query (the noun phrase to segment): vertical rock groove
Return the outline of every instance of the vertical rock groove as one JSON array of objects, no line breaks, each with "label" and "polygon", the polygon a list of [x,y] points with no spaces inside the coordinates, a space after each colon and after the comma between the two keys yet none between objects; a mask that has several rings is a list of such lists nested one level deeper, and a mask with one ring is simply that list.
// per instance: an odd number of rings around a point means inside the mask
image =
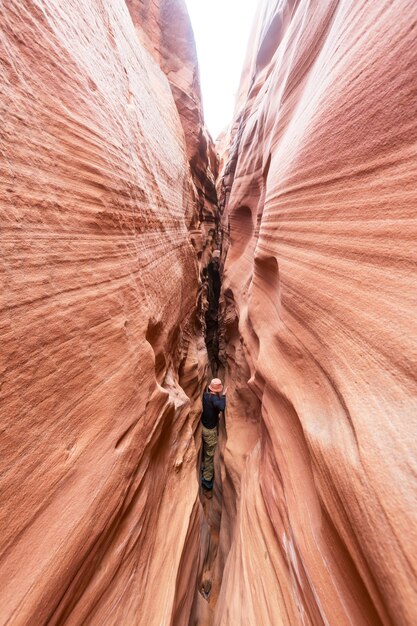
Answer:
[{"label": "vertical rock groove", "polygon": [[214,258],[202,272],[206,281],[207,299],[207,307],[205,313],[205,340],[207,349],[210,371],[213,377],[217,377],[221,363],[219,359],[219,305],[221,282],[218,258]]}]

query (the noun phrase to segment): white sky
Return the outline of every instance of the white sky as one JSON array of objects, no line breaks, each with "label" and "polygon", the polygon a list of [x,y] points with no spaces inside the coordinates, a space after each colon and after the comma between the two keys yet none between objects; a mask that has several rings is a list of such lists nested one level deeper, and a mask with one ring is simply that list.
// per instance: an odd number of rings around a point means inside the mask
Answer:
[{"label": "white sky", "polygon": [[205,120],[209,131],[214,140],[232,119],[236,95],[238,88],[251,28],[258,0],[185,0],[188,8],[194,32],[199,63]]}]

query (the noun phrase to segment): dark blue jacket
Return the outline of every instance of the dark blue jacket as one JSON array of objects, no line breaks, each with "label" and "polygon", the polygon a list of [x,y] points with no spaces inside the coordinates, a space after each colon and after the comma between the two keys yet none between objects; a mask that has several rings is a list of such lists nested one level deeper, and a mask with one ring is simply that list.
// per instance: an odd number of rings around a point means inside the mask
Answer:
[{"label": "dark blue jacket", "polygon": [[205,392],[203,396],[203,401],[202,424],[207,428],[212,429],[217,427],[219,419],[219,413],[225,409],[226,403],[226,398],[224,395],[220,396],[206,392]]}]

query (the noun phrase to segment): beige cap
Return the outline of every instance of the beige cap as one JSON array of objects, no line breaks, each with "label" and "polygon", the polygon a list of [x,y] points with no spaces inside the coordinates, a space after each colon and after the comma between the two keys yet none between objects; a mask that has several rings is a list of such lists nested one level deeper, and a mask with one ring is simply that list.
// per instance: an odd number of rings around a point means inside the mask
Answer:
[{"label": "beige cap", "polygon": [[223,386],[221,380],[217,378],[213,378],[211,382],[210,381],[209,390],[214,392],[217,393],[221,392],[223,390]]}]

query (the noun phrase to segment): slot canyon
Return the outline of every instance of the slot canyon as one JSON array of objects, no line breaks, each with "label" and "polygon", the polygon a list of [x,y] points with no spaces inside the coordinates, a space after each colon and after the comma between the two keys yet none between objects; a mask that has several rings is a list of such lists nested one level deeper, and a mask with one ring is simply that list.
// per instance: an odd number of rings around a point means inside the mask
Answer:
[{"label": "slot canyon", "polygon": [[[0,30],[1,349],[0,372],[0,626],[415,626],[417,622],[417,390],[416,380],[417,152],[417,6],[414,0],[259,0],[231,123],[214,143],[204,120],[197,55],[191,23],[184,0],[2,0]],[[201,395],[214,375],[228,387],[226,412],[220,420],[213,497],[206,498],[201,487]]]}]

